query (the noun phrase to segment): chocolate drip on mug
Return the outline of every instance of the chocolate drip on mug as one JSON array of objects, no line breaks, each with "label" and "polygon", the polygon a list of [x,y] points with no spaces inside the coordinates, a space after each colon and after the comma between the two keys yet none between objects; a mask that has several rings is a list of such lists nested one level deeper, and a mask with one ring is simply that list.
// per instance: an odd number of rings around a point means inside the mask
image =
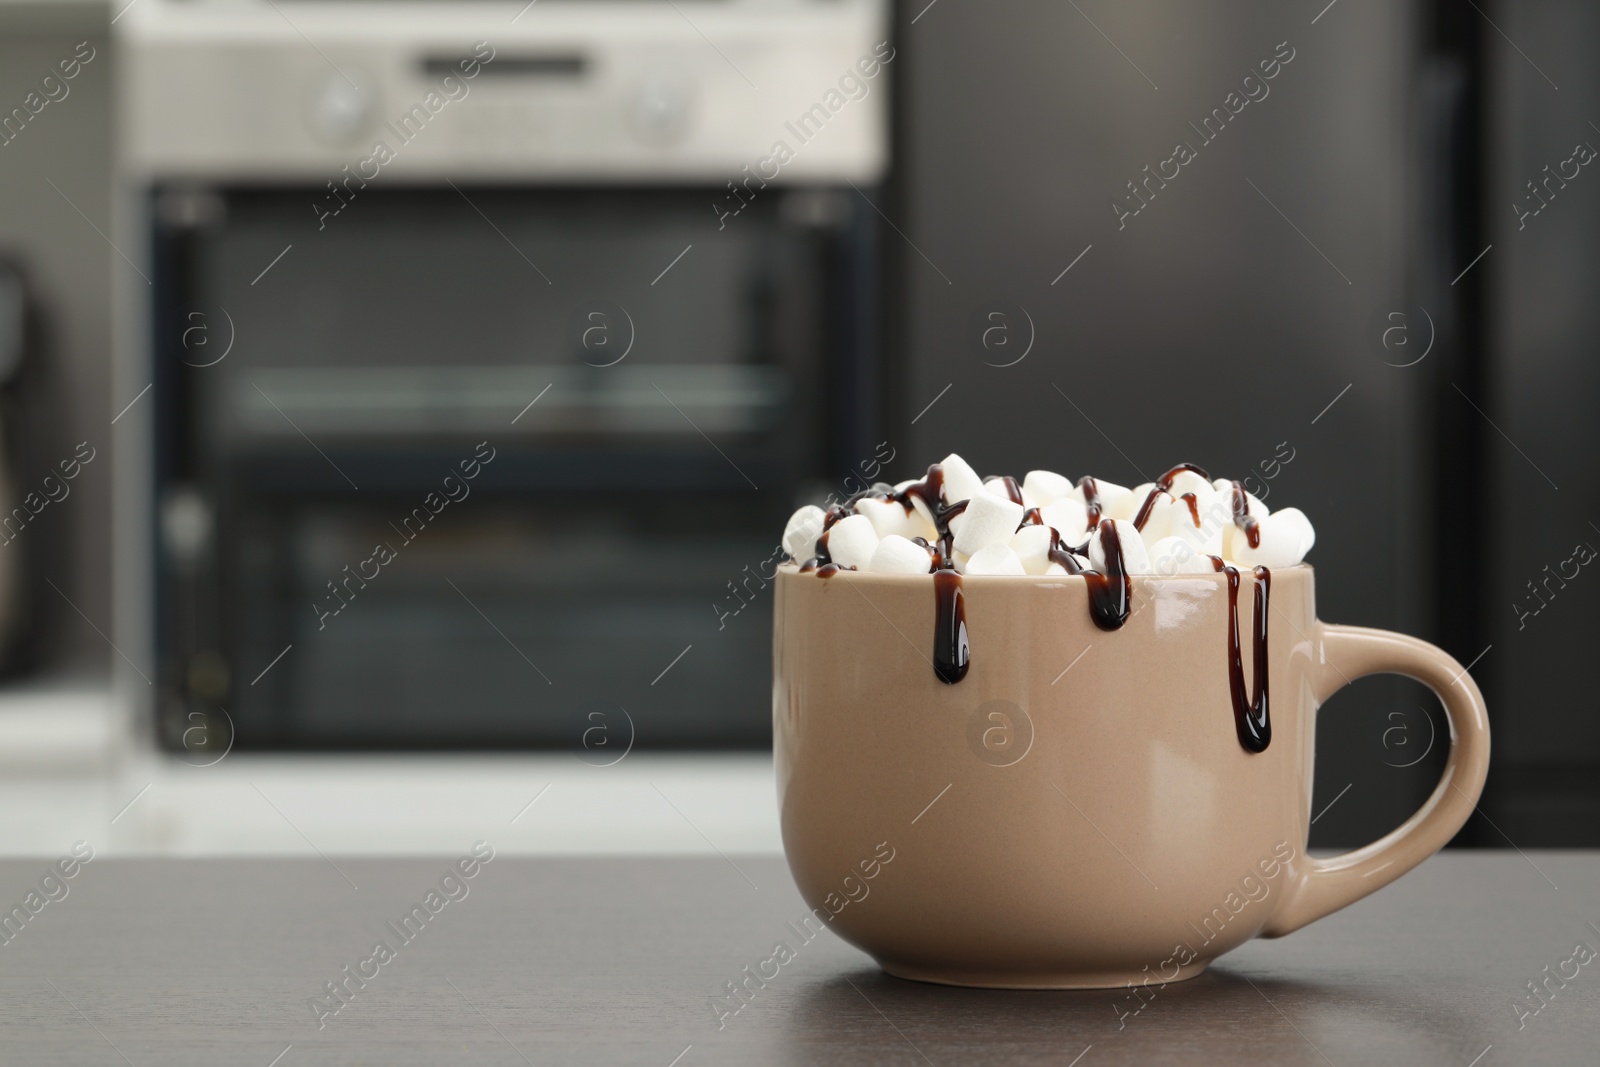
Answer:
[{"label": "chocolate drip on mug", "polygon": [[[886,496],[901,504],[909,514],[915,507],[914,501],[920,500],[932,519],[938,536],[937,544],[929,547],[920,537],[914,540],[933,550],[932,565],[935,591],[936,613],[933,663],[936,676],[945,684],[956,684],[966,676],[970,662],[970,646],[965,617],[961,575],[955,570],[953,539],[949,526],[950,519],[966,511],[966,500],[946,504],[943,500],[944,475],[942,465],[932,464],[924,478]],[[1016,484],[1014,479],[1007,479],[1008,493]],[[1020,503],[1020,486],[1014,491]]]},{"label": "chocolate drip on mug", "polygon": [[936,570],[933,575],[936,598],[936,616],[933,663],[936,676],[946,684],[958,684],[967,675],[970,659],[970,648],[964,610],[964,597],[960,575],[953,568]]},{"label": "chocolate drip on mug", "polygon": [[1270,602],[1271,574],[1267,567],[1255,567],[1253,650],[1254,697],[1252,701],[1245,685],[1238,614],[1239,572],[1234,566],[1225,564],[1219,557],[1212,557],[1214,567],[1226,574],[1229,590],[1229,678],[1237,737],[1241,746],[1253,754],[1266,750],[1271,740],[1268,686],[1268,610]]},{"label": "chocolate drip on mug", "polygon": [[1125,561],[1114,527],[1107,525],[1099,529],[1100,544],[1105,555],[1106,574],[1088,570],[1081,571],[1088,587],[1091,618],[1099,629],[1109,631],[1120,629],[1131,612],[1132,582],[1126,571]]}]

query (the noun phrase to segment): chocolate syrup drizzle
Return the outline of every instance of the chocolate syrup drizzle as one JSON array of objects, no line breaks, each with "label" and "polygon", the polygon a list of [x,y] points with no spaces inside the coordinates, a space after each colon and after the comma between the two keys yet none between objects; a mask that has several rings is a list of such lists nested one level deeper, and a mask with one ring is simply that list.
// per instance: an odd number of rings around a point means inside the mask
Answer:
[{"label": "chocolate syrup drizzle", "polygon": [[1073,555],[1063,544],[1057,531],[1052,526],[1052,545],[1047,554],[1048,560],[1061,566],[1071,575],[1087,573],[1078,557]]},{"label": "chocolate syrup drizzle", "polygon": [[[1169,492],[1178,474],[1186,471],[1194,473],[1209,482],[1211,477],[1204,469],[1192,464],[1182,463],[1169,470],[1155,483],[1143,502],[1133,521],[1134,528],[1142,531],[1149,518],[1155,504],[1162,493]],[[1200,524],[1196,510],[1196,525]],[[1191,500],[1191,508],[1196,507],[1195,503]]]},{"label": "chocolate syrup drizzle", "polygon": [[1240,481],[1233,481],[1231,491],[1233,520],[1235,525],[1244,530],[1250,548],[1258,548],[1260,541],[1259,521],[1250,515],[1248,495]]},{"label": "chocolate syrup drizzle", "polygon": [[1084,498],[1088,515],[1087,529],[1093,530],[1098,527],[1102,514],[1102,508],[1095,479],[1090,476],[1084,476],[1079,479],[1078,485]]},{"label": "chocolate syrup drizzle", "polygon": [[[1226,574],[1229,590],[1229,677],[1237,737],[1242,747],[1253,754],[1265,751],[1271,740],[1267,660],[1267,630],[1271,577],[1269,569],[1263,566],[1255,567],[1253,650],[1254,674],[1254,699],[1245,687],[1238,614],[1239,571],[1213,555],[1213,568]],[[1179,473],[1190,471],[1210,482],[1210,474],[1196,465],[1184,463],[1169,470],[1151,487],[1134,520],[1135,529],[1142,530],[1160,494],[1170,490]],[[1248,497],[1241,483],[1234,480],[1231,490],[1234,523],[1244,531],[1251,548],[1259,547],[1260,533],[1258,520],[1250,515]],[[1197,498],[1192,494],[1183,494],[1196,526],[1200,525]],[[1108,553],[1108,573],[1112,570]]]},{"label": "chocolate syrup drizzle", "polygon": [[[944,477],[942,466],[935,463],[929,467],[924,478],[897,491],[887,484],[877,483],[855,494],[843,505],[835,505],[826,512],[822,534],[817,539],[817,555],[800,567],[803,572],[815,569],[821,578],[837,573],[840,568],[831,562],[827,548],[828,532],[834,524],[847,515],[858,500],[868,497],[893,501],[903,506],[908,514],[915,510],[917,500],[925,507],[937,531],[937,542],[931,545],[921,537],[914,542],[930,550],[930,571],[934,577],[936,612],[933,662],[936,676],[946,684],[956,684],[965,678],[970,662],[970,650],[960,575],[955,568],[953,540],[948,521],[966,510],[966,500],[946,504],[943,499]],[[1007,479],[1007,491],[1020,503],[1021,491],[1014,479]]]},{"label": "chocolate syrup drizzle", "polygon": [[[1132,611],[1132,584],[1118,540],[1110,527],[1101,527],[1102,508],[1094,479],[1086,476],[1080,480],[1089,516],[1090,537],[1071,551],[1087,556],[1090,540],[1098,533],[1105,560],[1105,573],[1082,571],[1089,587],[1091,617],[1099,629],[1112,632],[1122,627]],[[1209,480],[1207,472],[1195,465],[1185,463],[1171,468],[1156,482],[1142,504],[1133,522],[1135,530],[1142,530],[1161,494],[1169,490],[1180,472],[1191,471]],[[1191,496],[1190,505],[1195,511],[1198,526],[1198,508]],[[1081,573],[1068,566],[1069,573]]]},{"label": "chocolate syrup drizzle", "polygon": [[1270,601],[1271,574],[1268,568],[1259,565],[1252,571],[1255,577],[1253,646],[1254,700],[1249,695],[1245,686],[1238,615],[1239,571],[1213,555],[1213,565],[1216,570],[1225,573],[1229,588],[1229,675],[1237,737],[1241,746],[1251,753],[1263,752],[1271,742],[1267,662],[1268,649],[1267,614]]},{"label": "chocolate syrup drizzle", "polygon": [[1132,596],[1132,581],[1126,570],[1124,557],[1113,526],[1106,525],[1097,527],[1097,535],[1105,558],[1106,572],[1082,571],[1088,586],[1091,619],[1100,630],[1113,631],[1121,628],[1131,612]]},{"label": "chocolate syrup drizzle", "polygon": [[945,684],[956,684],[966,677],[970,660],[970,647],[964,611],[964,599],[960,574],[951,568],[936,570],[933,574],[936,597],[936,614],[933,665],[936,676]]},{"label": "chocolate syrup drizzle", "polygon": [[[920,501],[936,527],[937,541],[931,544],[919,536],[914,542],[930,551],[936,606],[933,666],[936,676],[947,685],[961,682],[969,671],[971,650],[965,615],[961,575],[956,571],[950,520],[967,508],[966,500],[946,504],[943,500],[944,476],[942,466],[934,463],[923,478],[898,491],[881,482],[828,509],[817,543],[817,555],[799,568],[827,579],[841,569],[828,555],[827,532],[864,497],[896,501],[910,514]],[[1089,535],[1081,545],[1068,548],[1052,526],[1048,558],[1072,575],[1083,575],[1088,589],[1090,614],[1097,627],[1107,632],[1121,629],[1132,611],[1132,583],[1115,529],[1102,525],[1103,507],[1094,478],[1085,476],[1078,483],[1086,504]],[[1253,700],[1245,685],[1238,615],[1239,571],[1214,555],[1213,568],[1225,574],[1229,588],[1229,677],[1237,736],[1241,746],[1252,754],[1264,751],[1271,742],[1267,661],[1267,623],[1272,575],[1266,567],[1254,567]],[[1132,522],[1136,530],[1142,530],[1161,494],[1169,491],[1178,475],[1186,470],[1210,481],[1207,471],[1186,462],[1170,469],[1151,488]],[[1245,533],[1252,548],[1259,545],[1259,528],[1241,483],[1232,483],[1233,520]],[[1079,560],[1097,535],[1105,558],[1105,574],[1084,567]],[[1021,486],[1009,476],[1002,480],[1010,500],[1022,504]],[[1027,509],[1019,526],[1043,525],[1039,508]],[[1200,522],[1198,502],[1193,493],[1183,495],[1197,526]]]},{"label": "chocolate syrup drizzle", "polygon": [[936,605],[933,664],[936,676],[945,684],[957,684],[966,676],[970,663],[970,645],[965,615],[961,576],[955,569],[953,535],[949,528],[949,520],[966,509],[966,500],[945,504],[942,499],[944,480],[942,465],[930,465],[923,481],[915,482],[898,492],[890,490],[886,497],[901,504],[909,515],[915,508],[913,501],[920,500],[933,520],[938,537],[937,543],[931,546],[918,537],[918,542],[931,549]]}]

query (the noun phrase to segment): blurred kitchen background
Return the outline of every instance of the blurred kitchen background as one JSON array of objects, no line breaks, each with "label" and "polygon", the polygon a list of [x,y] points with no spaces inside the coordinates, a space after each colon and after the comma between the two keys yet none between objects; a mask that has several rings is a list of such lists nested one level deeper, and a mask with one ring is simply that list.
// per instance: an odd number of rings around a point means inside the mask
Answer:
[{"label": "blurred kitchen background", "polygon": [[[913,474],[953,449],[988,474],[1044,467],[1136,485],[1181,459],[1255,481],[1271,506],[1298,504],[1315,520],[1322,617],[1423,635],[1471,666],[1489,698],[1496,747],[1488,792],[1461,845],[1600,845],[1600,711],[1584,664],[1600,642],[1600,582],[1583,567],[1597,544],[1599,189],[1586,167],[1600,141],[1599,9],[1575,3],[1144,3],[934,0],[494,0],[0,0],[0,513],[0,655],[0,853],[51,852],[80,836],[114,852],[436,851],[482,836],[514,851],[777,851],[770,745],[770,563],[784,519],[798,503]],[[1374,678],[1335,696],[1320,721],[1313,846],[1356,846],[1399,824],[1433,788],[1447,747],[1443,714],[1418,684]]]}]

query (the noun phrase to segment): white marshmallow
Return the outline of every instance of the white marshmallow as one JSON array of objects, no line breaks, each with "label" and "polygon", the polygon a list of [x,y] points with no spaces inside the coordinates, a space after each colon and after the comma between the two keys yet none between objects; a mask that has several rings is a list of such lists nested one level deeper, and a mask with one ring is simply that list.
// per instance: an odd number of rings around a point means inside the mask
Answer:
[{"label": "white marshmallow", "polygon": [[1181,537],[1174,536],[1162,539],[1149,547],[1150,564],[1152,573],[1162,575],[1211,573],[1215,570],[1210,555],[1222,555],[1220,551],[1208,554],[1198,551],[1195,545]]},{"label": "white marshmallow", "polygon": [[1048,504],[1071,494],[1076,485],[1069,479],[1057,473],[1045,470],[1035,470],[1027,473],[1022,484],[1025,495],[1036,501],[1038,506]]},{"label": "white marshmallow", "polygon": [[1067,495],[1040,508],[1040,518],[1045,525],[1056,529],[1063,542],[1073,545],[1081,543],[1086,535],[1088,518],[1086,508],[1080,500]]},{"label": "white marshmallow", "polygon": [[[1258,519],[1263,518],[1270,514],[1270,510],[1261,499],[1246,490],[1246,495],[1250,515]],[[1231,480],[1219,478],[1212,483],[1215,491],[1225,499],[1229,507],[1231,516],[1233,484]]]},{"label": "white marshmallow", "polygon": [[927,549],[898,534],[888,534],[879,541],[864,569],[869,572],[894,574],[923,575],[931,573],[932,565],[932,553]]},{"label": "white marshmallow", "polygon": [[[1109,510],[1118,505],[1125,496],[1134,492],[1127,486],[1113,482],[1102,482],[1098,478],[1094,478],[1094,494],[1101,504],[1101,518],[1115,518]],[[1088,503],[1083,495],[1083,486],[1074,485],[1072,489],[1072,498],[1087,507]],[[1133,507],[1139,507],[1138,501],[1134,501]],[[1133,519],[1133,511],[1127,516]]]},{"label": "white marshmallow", "polygon": [[1050,565],[1049,554],[1052,543],[1050,527],[1037,525],[1027,525],[1018,530],[1010,541],[1009,546],[1018,556],[1026,573],[1032,575],[1041,575],[1046,573]]},{"label": "white marshmallow", "polygon": [[1123,521],[1132,520],[1137,514],[1151,490],[1155,489],[1155,483],[1145,483],[1116,495],[1108,496],[1106,483],[1097,482],[1102,508],[1102,517]]},{"label": "white marshmallow", "polygon": [[783,549],[791,559],[803,563],[816,556],[816,541],[823,528],[825,513],[821,508],[814,505],[805,505],[794,512],[785,528],[782,539]]},{"label": "white marshmallow", "polygon": [[[994,477],[984,481],[984,491],[999,498],[1009,500],[1011,497],[1005,485],[1003,478]],[[1037,502],[1024,490],[1022,493],[1024,510],[1038,506]]]},{"label": "white marshmallow", "polygon": [[[1223,555],[1225,537],[1232,524],[1231,501],[1207,485],[1202,486],[1173,499],[1165,507],[1168,535],[1183,539],[1204,555]],[[1189,497],[1194,497],[1192,508]],[[1146,536],[1147,543],[1155,544]]]},{"label": "white marshmallow", "polygon": [[1006,547],[1020,523],[1024,512],[1022,505],[982,492],[980,482],[980,490],[976,496],[970,498],[958,528],[952,524],[955,548],[970,555],[984,548],[997,545]]},{"label": "white marshmallow", "polygon": [[1270,569],[1295,565],[1302,561],[1314,542],[1314,532],[1305,516],[1297,508],[1286,508],[1257,521],[1258,545],[1252,548],[1245,530],[1236,526],[1231,529],[1228,559],[1242,567],[1266,566]]},{"label": "white marshmallow", "polygon": [[1199,474],[1188,470],[1183,470],[1174,475],[1169,491],[1174,497],[1178,497],[1185,493],[1198,491],[1202,489],[1214,491],[1212,484]]},{"label": "white marshmallow", "polygon": [[[1181,505],[1169,494],[1157,490],[1156,498],[1147,515],[1145,523],[1140,532],[1142,539],[1147,547],[1173,533],[1174,508]],[[1130,526],[1143,506],[1143,498],[1140,499],[1140,507],[1134,509],[1126,520]]]},{"label": "white marshmallow", "polygon": [[1018,554],[1004,544],[988,546],[974,553],[966,563],[964,573],[968,575],[1012,575],[1021,576],[1027,573]]},{"label": "white marshmallow", "polygon": [[1287,523],[1293,528],[1301,530],[1301,546],[1300,553],[1302,560],[1315,543],[1315,531],[1309,520],[1300,509],[1293,507],[1288,507],[1272,514],[1271,520],[1280,523]]},{"label": "white marshmallow", "polygon": [[952,453],[941,461],[944,483],[943,489],[944,499],[947,504],[971,499],[984,493],[983,480],[969,464],[957,454]]},{"label": "white marshmallow", "polygon": [[880,540],[870,519],[866,515],[854,514],[841,519],[826,531],[826,544],[831,560],[843,568],[863,569],[871,558]]},{"label": "white marshmallow", "polygon": [[879,537],[898,535],[907,539],[918,537],[931,541],[937,537],[933,524],[914,508],[910,511],[894,500],[868,497],[858,500],[855,506],[856,513],[869,517]]},{"label": "white marshmallow", "polygon": [[[898,532],[905,536],[920,536],[931,542],[937,538],[937,531],[932,512],[928,504],[919,496],[912,496],[910,499],[917,522],[914,532],[909,533],[899,530],[892,530],[888,532]],[[919,484],[924,479],[910,479],[896,484],[894,488],[897,493],[903,492],[911,486]]]},{"label": "white marshmallow", "polygon": [[1107,574],[1106,554],[1103,538],[1114,537],[1121,549],[1126,574],[1139,575],[1152,573],[1148,551],[1140,535],[1129,521],[1115,520],[1103,520],[1089,541],[1089,556],[1094,569]]},{"label": "white marshmallow", "polygon": [[[1134,491],[1126,487],[1098,479],[1096,479],[1096,491],[1101,504],[1102,516],[1111,517],[1109,511],[1113,508],[1120,508],[1134,495]],[[1141,493],[1127,505],[1135,511],[1144,498]],[[1132,517],[1133,512],[1131,509],[1128,517]]]}]

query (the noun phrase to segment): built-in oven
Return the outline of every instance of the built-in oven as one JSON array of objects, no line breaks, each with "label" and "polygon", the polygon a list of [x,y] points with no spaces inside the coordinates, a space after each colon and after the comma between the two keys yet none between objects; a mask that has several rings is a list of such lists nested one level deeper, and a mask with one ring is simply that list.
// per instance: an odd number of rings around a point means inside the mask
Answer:
[{"label": "built-in oven", "polygon": [[757,747],[770,738],[770,575],[788,511],[889,449],[877,442],[877,187],[887,166],[886,107],[892,58],[882,4],[851,0],[477,4],[146,0],[121,19],[120,229],[145,269],[119,286],[124,338],[118,388],[150,393],[128,410],[121,499],[120,630],[150,663],[152,725],[165,746],[184,750],[195,735],[244,748],[567,747],[593,762],[636,747]]}]

